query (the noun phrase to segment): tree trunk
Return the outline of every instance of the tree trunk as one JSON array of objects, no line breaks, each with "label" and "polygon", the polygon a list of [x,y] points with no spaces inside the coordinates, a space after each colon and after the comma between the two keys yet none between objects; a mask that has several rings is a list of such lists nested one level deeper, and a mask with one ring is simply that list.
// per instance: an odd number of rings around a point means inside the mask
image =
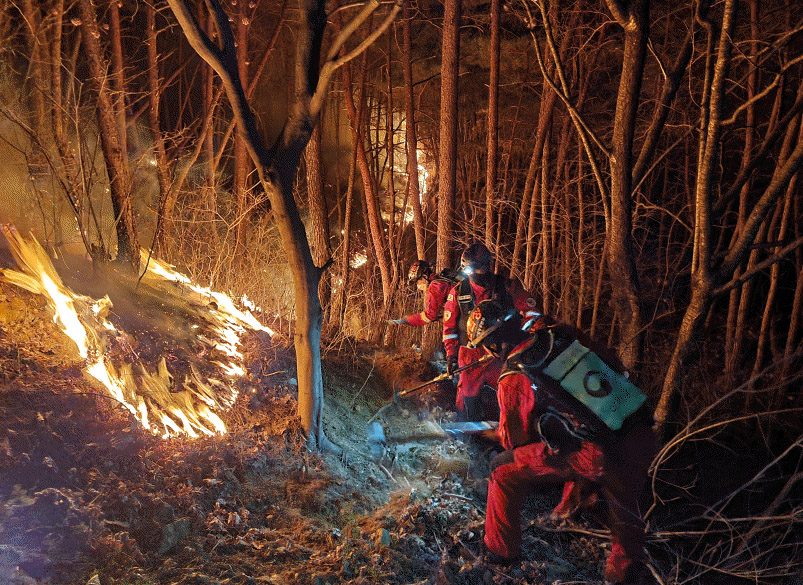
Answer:
[{"label": "tree trunk", "polygon": [[146,36],[148,67],[148,93],[150,107],[148,114],[149,125],[154,146],[154,156],[156,163],[156,171],[159,188],[159,201],[157,207],[157,221],[155,231],[155,237],[156,247],[160,254],[165,255],[167,242],[166,237],[172,219],[164,214],[164,210],[170,190],[170,182],[168,174],[169,165],[166,154],[160,123],[160,106],[161,90],[159,78],[159,72],[156,21],[156,12],[153,6],[149,4],[144,7],[146,15]]},{"label": "tree trunk", "polygon": [[[313,259],[316,266],[324,266],[331,259],[331,251],[328,218],[328,209],[325,197],[322,158],[322,132],[321,125],[317,124],[305,151],[307,193],[310,213],[311,242]],[[323,306],[328,304],[331,290],[328,279],[323,279],[319,287],[319,297]]]},{"label": "tree trunk", "polygon": [[133,211],[130,181],[123,155],[116,117],[106,78],[107,67],[99,40],[101,36],[94,7],[90,0],[79,0],[79,7],[82,23],[81,30],[91,77],[91,82],[98,96],[97,113],[101,144],[109,180],[109,186],[116,228],[117,242],[117,262],[129,264],[136,269],[139,263],[139,247]]},{"label": "tree trunk", "polygon": [[489,81],[487,147],[486,184],[485,244],[490,250],[494,251],[494,202],[496,195],[498,148],[498,126],[499,71],[500,49],[500,8],[501,0],[491,0],[490,29],[490,68]]},{"label": "tree trunk", "polygon": [[391,294],[391,273],[384,227],[380,211],[378,198],[372,176],[370,165],[362,138],[363,134],[359,129],[360,123],[353,97],[353,85],[349,68],[345,67],[343,71],[344,89],[346,108],[350,121],[351,132],[357,155],[357,165],[362,181],[363,193],[367,211],[367,226],[373,251],[376,256],[381,277],[384,305],[389,302]]},{"label": "tree trunk", "polygon": [[[744,323],[748,306],[750,302],[752,283],[748,282],[744,286],[731,291],[729,298],[729,307],[725,346],[726,352],[725,358],[726,362],[725,373],[726,379],[732,380],[739,363],[742,351]],[[745,168],[751,158],[753,148],[755,132],[755,108],[751,101],[755,94],[757,82],[757,72],[756,61],[758,49],[758,0],[750,0],[750,23],[751,29],[750,56],[748,65],[750,69],[747,81],[747,95],[748,105],[745,117],[745,137],[742,158],[741,170]],[[748,198],[752,185],[752,180],[748,179],[742,187],[739,197],[737,220],[733,235],[734,241],[742,228],[748,212]]]},{"label": "tree trunk", "polygon": [[[232,190],[236,204],[235,250],[232,260],[236,262],[242,259],[245,253],[247,238],[247,231],[250,215],[249,210],[247,178],[251,166],[243,136],[236,134],[234,141],[234,158],[233,163],[234,169]],[[238,10],[236,30],[239,74],[242,85],[247,88],[249,84],[249,57],[248,36],[250,19],[249,10],[249,2],[241,0],[237,4]]]},{"label": "tree trunk", "polygon": [[[527,236],[528,230],[528,220],[531,214],[535,214],[531,207],[535,200],[534,192],[540,179],[540,165],[544,148],[544,144],[554,111],[554,106],[557,99],[557,94],[549,88],[548,83],[544,81],[542,89],[542,99],[540,105],[538,123],[534,145],[525,182],[525,186],[522,196],[521,212],[518,216],[517,221],[516,236],[512,260],[511,277],[517,277],[522,245],[529,241]],[[525,272],[529,261],[529,252],[525,264]]]},{"label": "tree trunk", "polygon": [[410,29],[412,17],[410,13],[410,0],[403,0],[403,17],[402,26],[403,40],[402,49],[405,86],[406,137],[405,146],[406,150],[408,179],[407,188],[413,211],[413,223],[415,238],[417,258],[425,259],[426,252],[424,222],[419,181],[417,132],[414,102],[414,84],[412,68],[412,52],[411,33]]},{"label": "tree trunk", "polygon": [[[763,368],[772,324],[772,309],[780,284],[780,263],[774,263],[770,272],[770,287],[766,295],[759,336],[751,378],[757,376]],[[783,209],[780,219],[780,225],[777,236],[773,237],[771,230],[768,240],[773,240],[777,242],[786,242],[788,235],[788,227],[791,221],[790,217],[793,212],[793,200],[796,193],[798,175],[794,175],[786,188],[786,195],[783,202]],[[803,143],[803,121],[801,121],[797,139],[798,143]],[[781,251],[781,246],[775,246],[773,252],[777,256]],[[782,155],[780,160],[784,161],[787,156]],[[794,132],[792,125],[789,132]]]},{"label": "tree trunk", "polygon": [[458,125],[458,86],[460,39],[459,29],[461,16],[461,0],[445,0],[444,5],[441,71],[441,88],[438,193],[437,260],[436,266],[439,271],[452,266],[453,229],[456,193]]},{"label": "tree trunk", "polygon": [[712,77],[705,76],[711,87],[704,87],[704,93],[710,96],[708,100],[704,99],[701,114],[702,121],[698,172],[695,190],[695,211],[694,240],[691,287],[691,300],[686,310],[664,380],[662,391],[655,412],[657,428],[662,432],[676,408],[674,404],[682,373],[692,348],[695,336],[711,304],[714,281],[711,266],[711,193],[721,130],[722,103],[725,80],[731,52],[731,37],[735,21],[736,0],[727,0],[724,8],[722,29]]},{"label": "tree trunk", "polygon": [[610,162],[611,182],[611,223],[608,235],[609,243],[608,264],[612,280],[615,284],[612,288],[613,296],[621,321],[620,355],[624,363],[631,368],[641,360],[643,340],[642,328],[643,324],[639,282],[636,266],[632,230],[632,186],[633,142],[636,126],[636,117],[643,74],[649,28],[649,0],[634,0],[626,3],[625,13],[619,13],[620,2],[616,0],[607,0],[612,12],[624,29],[624,49],[622,69],[615,112]]},{"label": "tree trunk", "polygon": [[45,111],[45,97],[46,87],[43,65],[46,59],[43,59],[41,27],[42,22],[40,4],[31,0],[24,0],[21,10],[25,21],[25,39],[29,60],[29,86],[31,110],[30,120],[35,131],[41,136],[44,129]]},{"label": "tree trunk", "polygon": [[[394,129],[393,115],[394,111],[392,77],[392,37],[390,33],[387,37],[386,68],[386,90],[387,96],[385,118],[386,160],[388,192],[390,204],[388,228],[388,233],[387,237],[391,270],[391,292],[398,291],[399,271],[397,237],[396,212],[395,162]],[[401,233],[401,224],[398,229]]]},{"label": "tree trunk", "polygon": [[585,248],[585,225],[586,221],[585,212],[584,188],[583,178],[584,174],[583,167],[583,156],[582,145],[578,139],[577,166],[577,203],[578,207],[577,236],[577,240],[576,247],[578,252],[579,274],[577,308],[575,321],[575,325],[578,329],[582,329],[584,305],[585,304],[586,282],[587,268],[586,270],[587,256]]},{"label": "tree trunk", "polygon": [[109,35],[111,51],[111,69],[110,80],[113,92],[113,105],[118,127],[118,133],[123,163],[126,168],[126,174],[130,173],[129,169],[127,141],[126,91],[126,85],[123,61],[119,7],[118,0],[109,0]]},{"label": "tree trunk", "polygon": [[[294,199],[293,184],[302,153],[319,118],[325,94],[332,75],[337,68],[371,44],[390,24],[398,12],[397,6],[391,9],[383,24],[363,41],[348,58],[338,56],[345,39],[339,35],[323,66],[319,65],[322,39],[326,23],[324,0],[299,0],[301,23],[297,38],[296,83],[295,100],[281,133],[270,150],[265,147],[238,76],[234,38],[225,13],[216,0],[209,0],[224,47],[219,50],[197,25],[182,0],[167,0],[189,42],[202,58],[210,64],[221,77],[249,152],[258,172],[260,181],[270,199],[273,213],[292,274],[296,299],[296,324],[294,333],[299,387],[298,411],[310,448],[341,452],[325,435],[322,422],[323,404],[323,387],[320,350],[322,312],[318,296],[318,287],[321,271],[314,263],[304,227]],[[355,28],[377,9],[378,1],[366,5],[355,19]]]}]

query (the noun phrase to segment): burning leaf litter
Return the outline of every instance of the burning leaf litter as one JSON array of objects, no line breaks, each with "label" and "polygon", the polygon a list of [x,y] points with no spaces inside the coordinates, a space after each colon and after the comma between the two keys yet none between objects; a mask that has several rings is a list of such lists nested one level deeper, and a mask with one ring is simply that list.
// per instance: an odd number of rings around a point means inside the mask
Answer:
[{"label": "burning leaf litter", "polygon": [[154,353],[146,359],[131,341],[147,335],[147,327],[126,331],[122,322],[127,321],[115,308],[108,295],[98,299],[76,293],[64,284],[45,250],[34,238],[25,239],[12,227],[4,226],[3,231],[20,270],[1,269],[0,276],[3,280],[45,297],[54,312],[54,321],[75,344],[77,353],[84,362],[84,372],[102,384],[111,396],[125,407],[147,429],[164,436],[186,435],[192,437],[226,432],[226,427],[218,413],[231,407],[238,395],[236,383],[245,373],[240,345],[242,335],[248,330],[273,336],[273,331],[259,322],[250,311],[241,311],[227,295],[196,285],[187,277],[143,251],[142,265],[147,267],[141,279],[127,283],[137,296],[152,307],[161,306],[168,319],[168,331],[176,336],[163,354]]}]

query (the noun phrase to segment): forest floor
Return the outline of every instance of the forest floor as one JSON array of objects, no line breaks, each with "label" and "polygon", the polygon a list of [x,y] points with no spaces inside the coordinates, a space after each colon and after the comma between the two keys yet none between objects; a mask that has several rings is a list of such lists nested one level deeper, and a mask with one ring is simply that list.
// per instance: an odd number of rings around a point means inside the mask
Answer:
[{"label": "forest floor", "polygon": [[385,409],[379,418],[386,442],[369,442],[369,419],[392,398],[394,388],[408,388],[439,373],[414,353],[393,353],[357,344],[326,354],[323,362],[325,393],[324,427],[328,437],[345,450],[343,456],[311,454],[305,448],[298,418],[294,352],[290,343],[278,338],[244,343],[250,372],[241,380],[237,404],[223,415],[228,434],[196,439],[155,437],[81,373],[74,348],[58,329],[43,298],[0,283],[0,584],[94,585],[357,584],[601,583],[606,541],[591,517],[558,527],[545,518],[559,497],[558,487],[535,496],[525,510],[524,562],[506,568],[483,562],[481,548],[489,462],[497,448],[488,440],[445,437],[436,423],[450,419],[454,393],[446,386],[430,391],[428,399],[413,398]]}]

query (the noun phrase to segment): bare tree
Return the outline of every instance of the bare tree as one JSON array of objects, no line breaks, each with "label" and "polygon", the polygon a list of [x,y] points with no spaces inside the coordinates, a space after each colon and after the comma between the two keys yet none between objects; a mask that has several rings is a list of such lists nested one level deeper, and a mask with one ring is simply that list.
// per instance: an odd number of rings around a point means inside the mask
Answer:
[{"label": "bare tree", "polygon": [[246,140],[246,145],[257,170],[262,187],[269,196],[274,216],[293,277],[296,305],[295,343],[299,389],[299,415],[311,449],[341,451],[325,435],[322,423],[323,395],[320,348],[322,312],[318,296],[318,287],[322,270],[315,265],[305,231],[293,195],[293,183],[303,151],[318,120],[331,76],[336,69],[363,51],[387,29],[401,8],[394,5],[380,26],[375,30],[354,50],[341,56],[340,51],[349,35],[379,7],[378,0],[370,0],[335,39],[321,67],[319,61],[326,20],[323,0],[299,0],[301,22],[297,37],[295,100],[281,132],[271,148],[267,148],[258,130],[239,77],[234,37],[225,13],[217,0],[208,0],[223,46],[217,47],[199,25],[182,0],[167,0],[189,42],[202,58],[213,67],[221,78],[234,111],[239,131]]},{"label": "bare tree", "polygon": [[[655,415],[659,428],[663,429],[673,415],[673,406],[695,338],[715,298],[732,290],[803,245],[803,237],[799,237],[742,274],[737,274],[737,268],[749,253],[756,236],[774,206],[803,163],[803,134],[798,133],[800,112],[803,107],[803,86],[799,86],[795,102],[778,124],[792,147],[784,161],[778,164],[769,183],[763,190],[745,218],[741,232],[719,258],[714,255],[713,227],[725,201],[739,192],[753,170],[775,142],[768,136],[752,160],[741,168],[736,178],[716,206],[713,202],[715,179],[718,166],[721,133],[726,122],[723,117],[726,82],[731,57],[736,14],[736,0],[726,0],[720,30],[716,43],[709,43],[709,60],[702,104],[697,177],[695,188],[695,216],[692,265],[691,298],[685,312],[671,360],[668,366]],[[709,25],[709,34],[714,34],[714,25]]]},{"label": "bare tree", "polygon": [[98,96],[97,113],[101,144],[109,180],[109,187],[116,225],[117,245],[117,261],[137,267],[139,262],[139,247],[136,226],[134,219],[130,179],[122,145],[124,138],[120,136],[118,121],[113,101],[106,77],[107,65],[100,42],[101,35],[94,6],[90,0],[80,0],[78,4],[82,22],[81,30],[93,86]]},{"label": "bare tree", "polygon": [[459,29],[461,16],[461,0],[446,0],[443,19],[442,63],[441,82],[440,125],[438,212],[437,245],[437,269],[442,270],[450,266],[452,261],[452,242],[454,238],[453,229],[456,191],[458,121],[458,84],[460,41]]},{"label": "bare tree", "polygon": [[486,205],[485,228],[485,242],[489,249],[494,250],[494,203],[496,195],[498,151],[499,85],[500,35],[500,0],[492,0],[490,11],[490,62],[488,112],[487,157],[486,180]]}]

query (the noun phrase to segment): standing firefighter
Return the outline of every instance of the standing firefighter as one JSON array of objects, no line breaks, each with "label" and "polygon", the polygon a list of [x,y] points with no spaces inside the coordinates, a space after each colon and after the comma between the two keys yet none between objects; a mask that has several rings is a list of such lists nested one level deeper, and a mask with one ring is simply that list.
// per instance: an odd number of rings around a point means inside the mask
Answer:
[{"label": "standing firefighter", "polygon": [[469,319],[468,327],[472,345],[480,345],[506,359],[497,389],[501,413],[498,435],[506,450],[494,460],[489,484],[484,541],[492,562],[511,562],[521,554],[521,510],[526,495],[540,484],[566,482],[590,482],[606,510],[612,545],[604,574],[607,583],[634,585],[646,582],[644,523],[639,513],[637,502],[656,448],[651,415],[645,403],[646,398],[623,374],[624,369],[617,357],[570,326],[524,326],[523,332],[518,314],[492,301],[480,303]]},{"label": "standing firefighter", "polygon": [[418,327],[440,320],[443,314],[444,306],[449,290],[459,281],[453,271],[445,270],[436,275],[429,263],[424,260],[418,260],[412,264],[408,274],[409,281],[415,284],[419,290],[425,291],[424,310],[419,313],[412,314],[398,319],[389,320],[388,323]]},{"label": "standing firefighter", "polygon": [[[481,243],[473,243],[461,255],[461,271],[467,276],[449,292],[444,309],[443,341],[447,358],[448,373],[477,361],[486,353],[482,348],[469,348],[466,326],[469,315],[480,301],[492,299],[504,307],[517,310],[528,320],[537,316],[536,301],[523,287],[519,281],[509,279],[492,271],[493,258],[487,247]],[[460,420],[478,421],[484,418],[481,390],[486,384],[495,390],[501,369],[501,360],[493,359],[461,373],[458,381],[456,405]]]}]

